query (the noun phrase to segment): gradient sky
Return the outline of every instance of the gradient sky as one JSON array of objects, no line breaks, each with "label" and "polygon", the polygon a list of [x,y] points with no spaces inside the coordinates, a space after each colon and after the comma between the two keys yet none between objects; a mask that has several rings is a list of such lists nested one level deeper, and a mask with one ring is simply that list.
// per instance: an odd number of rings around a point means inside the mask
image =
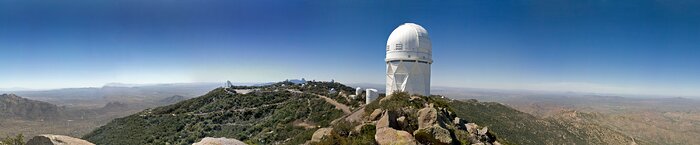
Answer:
[{"label": "gradient sky", "polygon": [[427,29],[433,42],[432,84],[436,86],[567,91],[607,93],[673,95],[682,96],[700,96],[700,2],[691,0],[656,1],[652,0],[619,1],[603,0],[509,0],[499,1],[481,0],[425,2],[407,1],[297,1],[137,0],[64,1],[0,0],[0,88],[54,88],[100,86],[109,82],[136,83],[218,82],[229,80],[236,82],[263,82],[305,77],[309,80],[334,80],[350,83],[384,83],[385,71],[384,55],[386,39],[394,28],[403,23],[410,22],[418,23]]}]

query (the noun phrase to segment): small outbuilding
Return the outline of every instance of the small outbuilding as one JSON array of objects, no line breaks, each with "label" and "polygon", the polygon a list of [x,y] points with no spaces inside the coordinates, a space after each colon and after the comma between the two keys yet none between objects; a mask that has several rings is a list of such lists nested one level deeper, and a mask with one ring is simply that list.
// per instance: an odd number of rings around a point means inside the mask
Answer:
[{"label": "small outbuilding", "polygon": [[368,89],[364,90],[366,91],[366,100],[365,98],[366,104],[368,104],[372,102],[372,101],[377,99],[379,95],[377,90],[375,89]]}]

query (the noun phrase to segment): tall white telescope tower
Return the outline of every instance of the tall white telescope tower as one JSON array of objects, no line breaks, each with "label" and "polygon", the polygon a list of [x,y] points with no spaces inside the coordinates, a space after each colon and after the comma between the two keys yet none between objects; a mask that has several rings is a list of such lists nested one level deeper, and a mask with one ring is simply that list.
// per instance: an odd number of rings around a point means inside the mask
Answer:
[{"label": "tall white telescope tower", "polygon": [[409,94],[430,95],[430,82],[432,58],[432,45],[426,29],[419,25],[412,23],[405,23],[396,28],[390,35],[387,41],[386,50],[386,85],[386,94],[389,95],[396,91],[408,92]]}]

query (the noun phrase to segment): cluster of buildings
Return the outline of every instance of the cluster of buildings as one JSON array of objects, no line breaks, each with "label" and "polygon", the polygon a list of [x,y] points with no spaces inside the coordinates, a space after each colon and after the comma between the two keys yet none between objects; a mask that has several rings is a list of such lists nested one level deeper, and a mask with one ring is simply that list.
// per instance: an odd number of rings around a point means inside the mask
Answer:
[{"label": "cluster of buildings", "polygon": [[[365,103],[368,104],[372,101],[377,99],[379,95],[377,90],[369,88],[364,90],[365,95]],[[363,90],[361,87],[357,87],[354,95],[348,95],[353,99],[357,99],[357,97],[362,95],[363,91]]]},{"label": "cluster of buildings", "polygon": [[[416,94],[426,96],[430,96],[431,69],[432,59],[432,44],[426,29],[421,26],[414,23],[405,23],[396,28],[390,35],[386,44],[386,56],[385,60],[386,66],[386,94],[389,95],[395,92],[406,92],[410,94]],[[368,104],[379,96],[377,89],[364,89],[366,104]],[[354,95],[348,96],[355,99],[363,94],[363,88],[357,87]],[[302,83],[302,87],[307,80],[303,79],[292,81],[296,84]],[[331,88],[328,93],[337,93],[337,89]],[[227,81],[226,86],[232,88],[231,82]],[[335,81],[333,79],[331,83]]]}]

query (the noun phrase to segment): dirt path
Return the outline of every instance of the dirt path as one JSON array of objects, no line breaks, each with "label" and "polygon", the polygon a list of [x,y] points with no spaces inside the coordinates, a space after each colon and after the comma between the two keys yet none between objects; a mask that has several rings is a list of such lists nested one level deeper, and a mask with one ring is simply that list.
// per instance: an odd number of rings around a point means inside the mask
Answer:
[{"label": "dirt path", "polygon": [[[347,106],[344,104],[338,102],[328,97],[321,95],[310,93],[308,93],[317,96],[324,99],[327,102],[333,105],[338,109],[342,110],[345,114],[350,114],[352,113],[348,106]],[[296,93],[304,93],[304,92],[296,90],[288,89],[288,91]]]},{"label": "dirt path", "polygon": [[316,128],[316,125],[311,122],[306,121],[302,120],[295,120],[293,123],[294,126],[302,127],[306,129],[309,129]]}]

